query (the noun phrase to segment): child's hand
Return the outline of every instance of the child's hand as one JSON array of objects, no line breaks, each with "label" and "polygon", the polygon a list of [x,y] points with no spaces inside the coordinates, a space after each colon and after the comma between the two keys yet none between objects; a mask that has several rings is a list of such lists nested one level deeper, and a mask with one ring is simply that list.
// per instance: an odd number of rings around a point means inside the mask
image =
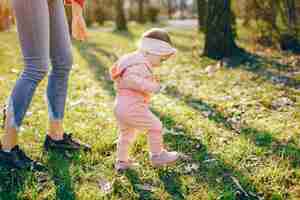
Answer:
[{"label": "child's hand", "polygon": [[154,75],[154,81],[157,81],[155,82],[160,83],[160,76],[156,75]]},{"label": "child's hand", "polygon": [[82,41],[86,40],[87,36],[87,30],[86,26],[82,13],[82,8],[78,3],[74,2],[72,4],[72,34],[74,38],[79,40]]}]

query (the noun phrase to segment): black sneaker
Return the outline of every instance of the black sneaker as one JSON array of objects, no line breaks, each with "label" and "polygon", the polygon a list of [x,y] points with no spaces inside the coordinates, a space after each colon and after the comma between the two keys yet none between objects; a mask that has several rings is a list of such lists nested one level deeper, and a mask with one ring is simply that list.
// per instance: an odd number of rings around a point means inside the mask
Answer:
[{"label": "black sneaker", "polygon": [[53,140],[48,134],[44,143],[44,147],[46,151],[53,150],[72,150],[79,151],[77,150],[91,151],[91,149],[90,145],[86,144],[83,143],[76,139],[72,138],[72,134],[70,134],[64,133],[63,138],[62,140]]},{"label": "black sneaker", "polygon": [[42,164],[29,158],[19,147],[17,144],[10,152],[6,152],[1,149],[0,152],[0,163],[7,168],[14,169],[23,169],[35,171],[45,171],[46,169]]}]

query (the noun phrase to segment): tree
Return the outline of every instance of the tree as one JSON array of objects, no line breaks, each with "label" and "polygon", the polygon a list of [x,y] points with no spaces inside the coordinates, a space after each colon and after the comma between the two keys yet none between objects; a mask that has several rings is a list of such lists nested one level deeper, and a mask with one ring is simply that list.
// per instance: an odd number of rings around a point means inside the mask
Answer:
[{"label": "tree", "polygon": [[[110,10],[107,7],[109,2],[106,0],[96,0],[98,1],[94,0],[97,2],[95,6],[95,16],[96,22],[100,25],[104,25],[104,23],[106,19],[107,14],[109,14],[106,12]],[[112,15],[111,11],[110,14]]]},{"label": "tree", "polygon": [[117,0],[115,1],[116,15],[116,29],[119,30],[128,30],[127,25],[127,21],[125,16],[124,7],[124,1],[122,0]]},{"label": "tree", "polygon": [[281,4],[278,6],[282,5],[283,6],[279,8],[281,12],[280,11],[280,16],[282,21],[284,24],[284,29],[281,31],[280,36],[280,41],[279,39],[280,44],[280,48],[283,50],[288,50],[292,51],[296,53],[300,53],[300,43],[297,37],[298,37],[298,29],[299,29],[297,21],[298,21],[297,16],[296,1],[294,0],[282,0]]},{"label": "tree", "polygon": [[172,19],[173,7],[172,0],[167,0],[168,14],[168,18],[171,19]]},{"label": "tree", "polygon": [[186,2],[186,0],[180,0],[179,9],[180,7],[180,17],[181,19],[185,19],[185,13],[184,13],[187,7]]},{"label": "tree", "polygon": [[205,29],[206,24],[207,10],[207,4],[206,0],[195,0],[195,1],[197,5],[198,20],[198,24],[199,30],[200,30],[204,31]]},{"label": "tree", "polygon": [[177,3],[173,1],[175,0],[162,0],[161,2],[163,6],[167,8],[168,18],[168,19],[172,19],[174,17],[172,16],[175,8],[173,7],[177,6],[175,4]]},{"label": "tree", "polygon": [[297,29],[297,17],[296,4],[295,0],[285,0],[285,4],[287,16],[287,25],[290,33],[297,35],[298,30]]},{"label": "tree", "polygon": [[265,46],[279,46],[283,50],[289,50],[293,51],[298,52],[300,51],[300,46],[297,36],[298,38],[298,31],[299,33],[297,13],[296,2],[295,0],[249,0],[246,7],[248,12],[247,13],[247,17],[249,18],[252,16],[256,23],[256,28],[258,35],[256,41]]},{"label": "tree", "polygon": [[205,41],[204,55],[213,58],[217,59],[221,59],[225,57],[230,57],[234,55],[237,50],[239,50],[235,42],[235,38],[236,34],[235,35],[234,27],[235,19],[231,9],[231,0],[209,0],[208,3],[208,14],[206,22]]},{"label": "tree", "polygon": [[138,22],[143,24],[144,22],[145,24],[145,20],[144,5],[144,0],[138,0]]}]

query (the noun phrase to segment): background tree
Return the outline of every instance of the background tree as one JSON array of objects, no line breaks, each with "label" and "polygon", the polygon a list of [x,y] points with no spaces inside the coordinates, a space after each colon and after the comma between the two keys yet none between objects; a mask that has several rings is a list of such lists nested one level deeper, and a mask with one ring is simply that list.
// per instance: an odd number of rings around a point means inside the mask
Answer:
[{"label": "background tree", "polygon": [[121,30],[119,31],[128,30],[127,26],[127,22],[124,9],[124,1],[122,0],[115,0],[116,16],[116,30]]},{"label": "background tree", "polygon": [[300,44],[298,36],[299,29],[298,16],[296,6],[296,1],[294,0],[280,0],[282,1],[278,4],[279,8],[280,18],[283,23],[283,26],[281,30],[280,37],[280,41],[279,39],[281,49],[284,50],[290,50],[297,53],[300,53]]},{"label": "background tree", "polygon": [[[291,50],[296,52],[300,50],[299,37],[299,22],[298,15],[300,10],[297,9],[297,4],[295,0],[246,0],[244,8],[244,25],[248,30],[250,26],[257,33],[253,36],[256,42],[264,46],[279,47],[283,50]],[[254,22],[255,26],[253,26],[250,22]]]},{"label": "background tree", "polygon": [[295,33],[295,35],[297,35],[298,29],[297,25],[298,17],[296,8],[296,4],[295,0],[285,0],[286,7],[287,13],[288,23],[288,27],[290,31]]},{"label": "background tree", "polygon": [[185,19],[186,18],[185,13],[186,7],[187,9],[187,5],[186,2],[187,4],[186,0],[180,0],[179,4],[180,12],[180,17],[181,19]]},{"label": "background tree", "polygon": [[207,12],[207,1],[205,0],[194,0],[194,5],[198,6],[197,7],[198,24],[199,31],[200,30],[205,31],[206,22]]},{"label": "background tree", "polygon": [[145,17],[144,6],[145,0],[138,0],[138,22],[143,24],[144,22],[145,24]]},{"label": "background tree", "polygon": [[205,34],[205,40],[204,55],[212,58],[219,59],[226,57],[232,57],[239,48],[238,48],[235,42],[235,37],[236,35],[234,30],[235,18],[232,12],[231,7],[231,0],[209,0],[208,3],[208,14],[206,22],[207,22]]},{"label": "background tree", "polygon": [[167,4],[168,14],[168,18],[171,19],[172,19],[173,7],[173,5],[172,0],[167,0]]}]

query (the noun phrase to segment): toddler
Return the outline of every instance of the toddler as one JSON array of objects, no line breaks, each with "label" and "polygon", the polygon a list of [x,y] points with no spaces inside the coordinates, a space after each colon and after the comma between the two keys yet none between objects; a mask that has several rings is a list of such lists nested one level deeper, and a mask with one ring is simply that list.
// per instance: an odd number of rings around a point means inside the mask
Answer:
[{"label": "toddler", "polygon": [[118,124],[120,130],[117,147],[117,160],[115,165],[116,171],[123,171],[135,165],[135,164],[129,157],[129,148],[135,139],[136,131],[144,130],[147,131],[150,150],[150,159],[153,166],[157,167],[173,163],[179,158],[179,154],[176,152],[169,152],[163,148],[162,129],[162,124],[158,118],[149,110],[149,103],[151,94],[160,92],[160,86],[157,80],[155,80],[152,70],[155,67],[159,67],[161,63],[176,53],[176,49],[172,47],[170,38],[167,32],[162,29],[154,28],[144,33],[141,39],[138,50],[122,57],[113,65],[111,72],[111,77],[115,83],[117,94],[114,111]]}]

